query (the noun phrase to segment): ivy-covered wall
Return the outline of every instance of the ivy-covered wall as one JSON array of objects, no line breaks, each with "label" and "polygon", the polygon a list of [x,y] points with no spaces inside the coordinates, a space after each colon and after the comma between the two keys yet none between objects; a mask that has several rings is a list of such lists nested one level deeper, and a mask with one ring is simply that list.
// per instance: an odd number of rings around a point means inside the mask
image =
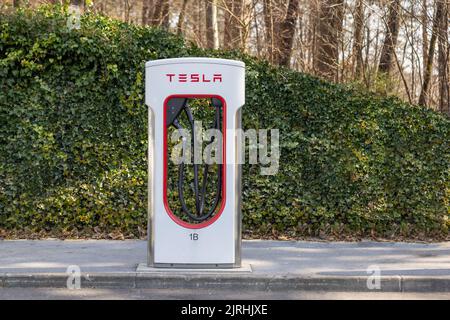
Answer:
[{"label": "ivy-covered wall", "polygon": [[258,165],[244,165],[243,184],[244,228],[248,234],[339,237],[358,236],[442,238],[449,236],[450,194],[450,120],[426,108],[409,105],[391,97],[381,97],[345,86],[328,83],[298,72],[271,67],[266,63],[236,52],[206,52],[187,44],[181,38],[157,29],[138,27],[90,14],[82,16],[81,29],[69,30],[66,15],[60,8],[0,14],[0,229],[39,231],[56,234],[70,230],[105,232],[117,231],[129,236],[140,235],[146,226],[147,184],[147,109],[144,103],[144,62],[153,59],[187,56],[219,56],[244,60],[247,66],[246,103],[243,114],[244,128],[280,128],[281,157],[279,174],[272,176],[262,176]]}]

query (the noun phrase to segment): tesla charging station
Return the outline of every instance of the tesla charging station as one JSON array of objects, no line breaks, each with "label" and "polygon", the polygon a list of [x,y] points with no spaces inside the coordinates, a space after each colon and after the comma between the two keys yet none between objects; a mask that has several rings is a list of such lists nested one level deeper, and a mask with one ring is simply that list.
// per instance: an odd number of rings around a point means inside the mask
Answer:
[{"label": "tesla charging station", "polygon": [[[241,155],[241,141],[235,130],[241,128],[241,109],[245,101],[245,66],[243,62],[231,60],[210,58],[176,58],[150,61],[146,63],[145,96],[146,103],[149,108],[149,168],[148,199],[149,222],[148,267],[195,268],[226,268],[241,267],[241,170],[238,161]],[[216,163],[199,163],[195,161],[199,154],[192,151],[196,134],[200,130],[216,129],[222,136],[207,137],[200,145],[216,145]],[[171,155],[177,142],[171,138],[179,136],[183,150],[189,150],[188,155],[179,164],[172,161]],[[201,118],[202,124],[196,123]]]}]

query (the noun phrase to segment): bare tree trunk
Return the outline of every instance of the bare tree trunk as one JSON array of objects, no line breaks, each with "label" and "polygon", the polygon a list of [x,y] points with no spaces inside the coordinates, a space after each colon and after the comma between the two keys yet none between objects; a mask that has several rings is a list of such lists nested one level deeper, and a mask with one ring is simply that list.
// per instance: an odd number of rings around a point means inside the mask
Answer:
[{"label": "bare tree trunk", "polygon": [[371,76],[369,59],[371,36],[370,28],[367,25],[365,28],[366,35],[365,40],[365,54],[364,65],[367,71],[369,72],[363,72],[363,77],[366,87],[366,88],[370,88],[371,80]]},{"label": "bare tree trunk", "polygon": [[129,22],[130,10],[130,5],[129,0],[124,0],[124,21],[128,23]]},{"label": "bare tree trunk", "polygon": [[183,0],[182,9],[181,7],[180,13],[178,18],[177,27],[177,34],[179,34],[179,35],[183,33],[184,26],[184,22],[186,10],[187,5],[189,1],[190,0]]},{"label": "bare tree trunk", "polygon": [[428,11],[427,0],[422,0],[422,12],[421,17],[422,37],[422,60],[423,66],[427,66],[428,43],[428,36],[427,32],[428,24]]},{"label": "bare tree trunk", "polygon": [[207,46],[209,49],[213,49],[214,47],[213,23],[213,15],[212,4],[210,0],[204,0],[206,17],[205,23],[206,21],[206,34]]},{"label": "bare tree trunk", "polygon": [[433,21],[432,33],[429,46],[428,54],[427,63],[424,69],[424,76],[422,88],[421,93],[419,97],[419,104],[426,106],[427,102],[428,94],[432,71],[437,34],[439,30],[439,26],[442,18],[444,2],[439,0],[437,0],[437,4]]},{"label": "bare tree trunk", "polygon": [[159,26],[161,23],[162,17],[163,7],[165,0],[157,0],[154,6],[153,14],[150,24],[154,26]]},{"label": "bare tree trunk", "polygon": [[222,0],[222,5],[224,9],[224,29],[223,44],[225,48],[230,48],[231,46],[231,38],[232,40],[231,33],[232,16],[233,0]]},{"label": "bare tree trunk", "polygon": [[318,22],[318,32],[316,42],[316,51],[314,57],[314,64],[316,72],[321,76],[332,81],[337,81],[338,71],[339,49],[340,39],[342,31],[343,13],[344,0],[323,0],[320,4]]},{"label": "bare tree trunk", "polygon": [[[298,58],[295,62],[295,65],[292,67],[296,70],[305,71],[306,69],[306,60],[305,51],[307,50],[308,44],[305,40],[305,25],[304,20],[305,22],[304,13],[304,9],[300,6],[299,12],[298,23],[298,36],[296,37],[297,41],[297,52]],[[295,47],[295,42],[294,45]]]},{"label": "bare tree trunk", "polygon": [[219,47],[218,29],[217,18],[217,4],[216,0],[205,0],[206,11],[206,27],[207,47],[211,49],[218,49]]},{"label": "bare tree trunk", "polygon": [[281,33],[280,36],[279,52],[276,59],[278,64],[289,67],[291,58],[292,51],[292,47],[295,33],[297,18],[298,16],[299,0],[289,0],[287,12],[286,16],[280,28]]},{"label": "bare tree trunk", "polygon": [[262,49],[260,33],[259,26],[258,17],[257,4],[258,0],[252,0],[253,2],[253,13],[254,25],[256,41],[256,47],[257,57],[260,57],[261,55]]},{"label": "bare tree trunk", "polygon": [[413,104],[416,98],[416,61],[415,63],[416,57],[416,51],[414,48],[416,43],[416,35],[414,31],[415,19],[416,15],[415,14],[414,3],[411,3],[410,8],[411,6],[411,13],[409,21],[410,35],[406,37],[410,37],[410,44],[412,49],[411,52],[410,56],[411,74],[411,78],[410,76],[411,82],[411,94],[412,92],[411,98],[413,102]]},{"label": "bare tree trunk", "polygon": [[142,15],[142,25],[148,25],[152,17],[154,4],[153,2],[155,2],[152,0],[143,0]]},{"label": "bare tree trunk", "polygon": [[274,26],[272,6],[272,0],[264,0],[263,5],[264,5],[263,9],[265,26],[265,34],[267,50],[268,55],[267,59],[272,63],[274,62],[274,45],[275,47],[274,38]]},{"label": "bare tree trunk", "polygon": [[243,4],[244,0],[233,0],[232,18],[232,22],[230,26],[231,38],[232,47],[235,47],[237,43],[239,48],[240,46],[241,48],[242,30],[242,16]]},{"label": "bare tree trunk", "polygon": [[218,49],[219,47],[219,38],[218,19],[218,15],[217,0],[212,0],[212,21],[213,33],[214,45],[214,49]]},{"label": "bare tree trunk", "polygon": [[316,47],[317,43],[316,39],[318,23],[318,13],[319,7],[317,1],[311,1],[308,6],[309,10],[308,16],[309,28],[307,28],[307,39],[310,49],[309,47],[307,62],[310,72],[314,74],[315,68],[315,53],[317,52]]},{"label": "bare tree trunk", "polygon": [[205,46],[205,34],[206,34],[204,26],[205,22],[204,14],[205,14],[204,10],[204,6],[202,2],[197,0],[195,3],[194,25],[194,33],[197,45],[201,47]]},{"label": "bare tree trunk", "polygon": [[148,12],[150,9],[149,2],[146,0],[142,0],[142,15],[141,17],[142,25],[147,25],[148,13]]},{"label": "bare tree trunk", "polygon": [[160,25],[166,30],[168,30],[170,26],[170,4],[169,0],[165,0],[162,9],[162,14],[161,21]]},{"label": "bare tree trunk", "polygon": [[363,0],[357,0],[355,4],[354,25],[354,42],[352,50],[353,50],[353,66],[355,74],[355,79],[361,79],[362,74],[363,70],[363,60],[362,51],[364,38],[363,40],[364,15],[364,11]]},{"label": "bare tree trunk", "polygon": [[[439,48],[438,59],[439,69],[438,73],[439,81],[439,111],[447,113],[450,117],[450,93],[449,87],[450,83],[449,74],[449,61],[450,57],[449,52],[448,21],[449,17],[449,2],[443,4],[443,11],[438,34],[439,36]],[[441,2],[445,2],[445,0],[438,0]]]},{"label": "bare tree trunk", "polygon": [[388,19],[386,23],[386,30],[385,37],[382,49],[378,68],[379,72],[388,74],[392,68],[394,55],[394,51],[396,47],[398,35],[399,27],[399,18],[400,0],[393,0],[389,7],[389,14]]}]

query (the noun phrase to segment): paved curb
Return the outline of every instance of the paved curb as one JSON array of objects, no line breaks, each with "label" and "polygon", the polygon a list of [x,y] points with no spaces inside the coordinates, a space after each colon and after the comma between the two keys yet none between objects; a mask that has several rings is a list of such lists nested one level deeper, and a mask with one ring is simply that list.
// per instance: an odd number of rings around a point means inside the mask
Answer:
[{"label": "paved curb", "polygon": [[[122,273],[81,273],[81,288],[119,288],[123,289],[138,288],[169,289],[193,289],[197,288],[208,289],[222,289],[268,291],[290,290],[313,291],[350,292],[450,292],[450,276],[416,276],[381,276],[381,289],[367,289],[367,277],[361,276],[299,276],[295,275],[277,276],[244,275],[222,274],[154,274],[130,272]],[[0,275],[0,287],[32,287],[67,288],[67,273],[39,273],[33,274],[5,273]]]},{"label": "paved curb", "polygon": [[404,292],[450,292],[450,277],[422,277],[402,276],[402,287]]}]

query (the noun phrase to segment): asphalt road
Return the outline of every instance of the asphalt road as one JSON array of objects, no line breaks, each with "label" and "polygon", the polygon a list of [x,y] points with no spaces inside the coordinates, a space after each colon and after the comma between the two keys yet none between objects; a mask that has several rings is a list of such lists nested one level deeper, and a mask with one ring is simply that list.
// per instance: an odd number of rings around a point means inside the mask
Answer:
[{"label": "asphalt road", "polygon": [[419,299],[424,300],[433,299],[450,300],[450,293],[401,293],[367,292],[331,292],[309,291],[279,291],[265,292],[225,290],[181,290],[167,289],[163,290],[159,289],[81,289],[77,290],[46,288],[0,288],[0,300],[40,300],[55,299],[60,300],[83,299],[105,299],[122,300],[126,299],[141,300],[170,300],[174,299],[189,300],[200,300],[219,299],[224,300],[255,299],[262,300],[266,299],[299,300],[335,299],[344,300],[375,300],[384,299],[388,300]]}]

